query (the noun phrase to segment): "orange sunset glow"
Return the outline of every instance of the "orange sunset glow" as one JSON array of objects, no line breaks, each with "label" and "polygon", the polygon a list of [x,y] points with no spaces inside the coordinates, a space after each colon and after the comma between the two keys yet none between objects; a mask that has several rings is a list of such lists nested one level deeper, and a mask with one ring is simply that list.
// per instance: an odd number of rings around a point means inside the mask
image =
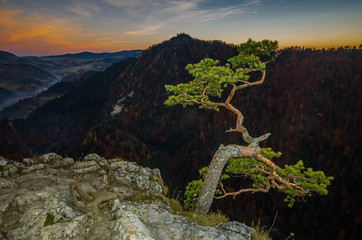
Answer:
[{"label": "orange sunset glow", "polygon": [[361,240],[362,206],[362,160],[362,130],[362,0],[0,0],[0,239],[161,239],[187,240],[191,239],[280,240]]},{"label": "orange sunset glow", "polygon": [[343,46],[359,46],[362,42],[362,30],[361,3],[353,0],[351,4],[340,7],[336,1],[329,1],[329,8],[316,4],[309,4],[310,9],[288,1],[269,1],[270,3],[255,0],[243,1],[232,1],[222,4],[215,1],[185,1],[175,2],[163,0],[151,4],[140,1],[125,1],[101,0],[89,2],[67,1],[60,3],[49,1],[41,4],[31,3],[24,1],[12,1],[2,0],[0,4],[0,50],[8,51],[21,56],[28,55],[45,55],[80,52],[84,51],[101,52],[111,52],[135,49],[144,49],[151,45],[162,41],[180,32],[185,32],[197,38],[212,40],[216,39],[235,44],[242,42],[250,38],[257,40],[266,39],[274,39],[279,41],[281,47],[296,46],[327,48]]}]

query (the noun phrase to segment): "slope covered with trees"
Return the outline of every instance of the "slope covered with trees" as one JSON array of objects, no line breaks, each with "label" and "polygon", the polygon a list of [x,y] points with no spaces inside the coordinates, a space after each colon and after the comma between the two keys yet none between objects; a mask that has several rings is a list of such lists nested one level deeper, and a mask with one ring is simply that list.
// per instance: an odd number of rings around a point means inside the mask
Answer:
[{"label": "slope covered with trees", "polygon": [[[111,66],[107,70],[85,79],[62,97],[52,100],[32,113],[26,120],[11,121],[11,127],[6,119],[1,122],[0,155],[24,154],[46,152],[53,151],[76,158],[93,151],[108,157],[123,156],[146,165],[155,163],[163,170],[162,174],[171,176],[172,188],[184,189],[188,181],[198,178],[198,169],[208,164],[220,143],[226,144],[240,142],[240,136],[236,133],[224,133],[234,125],[233,116],[222,109],[218,112],[209,112],[192,108],[185,109],[180,106],[169,108],[162,105],[168,96],[163,85],[190,81],[191,77],[185,69],[186,65],[198,62],[205,57],[218,59],[223,65],[228,58],[237,54],[236,48],[219,41],[201,41],[181,34],[169,40],[149,48],[139,58],[126,60]],[[285,50],[268,68],[268,80],[258,88],[250,88],[234,99],[234,103],[246,112],[244,123],[246,128],[250,129],[250,135],[257,136],[269,132],[274,134],[260,146],[269,146],[284,154],[277,160],[279,165],[290,164],[288,160],[295,162],[302,159],[307,166],[324,170],[326,175],[335,177],[328,197],[316,197],[303,204],[297,204],[290,210],[283,203],[283,198],[270,194],[247,194],[237,197],[236,201],[220,200],[214,201],[214,207],[221,209],[233,219],[250,222],[261,219],[262,224],[272,224],[275,213],[279,211],[275,227],[288,236],[292,230],[300,239],[352,239],[361,223],[361,194],[358,188],[361,176],[358,158],[361,144],[360,119],[361,98],[358,94],[361,90],[362,51],[349,49],[317,50],[293,48]],[[234,186],[232,181],[226,188],[233,190]]]}]

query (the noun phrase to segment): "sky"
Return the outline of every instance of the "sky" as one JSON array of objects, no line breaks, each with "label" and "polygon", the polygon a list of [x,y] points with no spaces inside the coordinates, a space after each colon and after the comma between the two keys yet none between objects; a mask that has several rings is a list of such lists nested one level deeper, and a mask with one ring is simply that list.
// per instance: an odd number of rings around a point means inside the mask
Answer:
[{"label": "sky", "polygon": [[359,46],[362,42],[362,0],[356,0],[217,0],[91,0],[0,0],[0,50],[10,52],[20,56],[39,56],[87,51],[96,52],[113,52],[125,50],[144,49],[168,39],[179,33],[187,33],[193,37],[205,40],[220,40],[228,43],[239,44],[246,41],[250,38],[257,40],[267,39],[279,41],[280,47],[294,46],[324,48],[344,46]]}]

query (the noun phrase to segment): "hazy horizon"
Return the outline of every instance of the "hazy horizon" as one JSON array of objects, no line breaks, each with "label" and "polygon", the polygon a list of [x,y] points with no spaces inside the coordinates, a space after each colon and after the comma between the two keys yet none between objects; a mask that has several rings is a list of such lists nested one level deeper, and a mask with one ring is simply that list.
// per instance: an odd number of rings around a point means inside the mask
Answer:
[{"label": "hazy horizon", "polygon": [[21,56],[45,56],[84,52],[116,52],[126,50],[142,50],[168,39],[179,33],[186,33],[195,38],[206,40],[220,40],[227,43],[238,44],[250,38],[257,40],[267,39],[278,40],[281,48],[292,46],[297,46],[309,48],[328,48],[344,46],[359,46],[362,42],[362,2],[357,0],[340,1],[336,0],[322,0],[318,1],[306,0],[219,0],[192,0],[188,1],[160,0],[95,0],[91,1],[79,0],[74,1],[68,0],[61,1],[41,0],[35,2],[23,0],[0,0],[0,49]]},{"label": "hazy horizon", "polygon": [[[89,51],[85,50],[80,52],[75,51],[73,52],[66,52],[54,53],[56,54],[51,53],[43,55],[19,55],[12,52],[1,49],[0,50],[1,51],[9,52],[19,57],[43,57],[54,56],[71,54],[87,53],[85,52],[98,54],[109,53],[115,53],[125,51],[136,51],[140,50],[143,51],[147,49],[130,49],[122,50],[116,51],[118,50],[112,51],[97,51],[99,52],[93,51]],[[361,44],[351,45],[346,44],[348,45],[343,45],[327,47],[317,47],[309,46],[311,47],[305,46],[293,45],[281,47],[279,45],[279,49],[281,49],[291,47],[301,47],[307,49],[318,49],[316,50],[327,49],[325,50],[336,48],[349,46],[347,47],[351,47],[349,48],[356,47],[357,49],[361,46],[359,45]],[[199,40],[203,40],[205,39],[201,39]],[[213,40],[217,40],[219,39],[215,39]],[[161,43],[162,41],[158,42]],[[169,39],[164,39],[167,40]],[[154,43],[157,44],[159,43]]]}]

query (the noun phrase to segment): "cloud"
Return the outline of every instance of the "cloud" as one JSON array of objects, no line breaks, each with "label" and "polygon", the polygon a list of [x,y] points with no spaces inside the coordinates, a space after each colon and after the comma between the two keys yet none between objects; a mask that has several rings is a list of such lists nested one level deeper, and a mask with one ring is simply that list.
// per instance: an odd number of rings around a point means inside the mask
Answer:
[{"label": "cloud", "polygon": [[64,6],[64,7],[67,11],[73,15],[73,17],[85,18],[98,17],[97,14],[107,16],[107,13],[102,12],[103,8],[102,4],[98,2],[94,2],[86,1],[85,2],[81,1],[74,1]]},{"label": "cloud", "polygon": [[[227,1],[220,1],[220,2],[208,0],[132,0],[124,1],[112,0],[102,0],[103,2],[111,5],[128,16],[137,16],[137,22],[142,22],[144,26],[147,23],[158,23],[162,21],[170,23],[183,20],[187,22],[200,22],[211,21],[246,13],[255,13],[257,7],[262,4],[260,0],[247,0],[242,1],[237,4]],[[226,3],[227,7],[224,7]]]},{"label": "cloud", "polygon": [[144,36],[149,35],[154,33],[160,29],[161,29],[161,25],[157,25],[159,26],[149,26],[141,27],[141,29],[140,30],[130,31],[126,32],[126,34],[131,35],[135,35]]},{"label": "cloud", "polygon": [[251,14],[256,11],[261,4],[260,0],[229,1],[197,0],[102,0],[92,1],[80,0],[76,1],[66,0],[64,4],[56,1],[47,1],[30,4],[25,0],[21,3],[8,1],[5,5],[0,7],[0,44],[10,49],[23,48],[28,47],[41,49],[47,46],[60,50],[87,48],[106,47],[132,48],[131,43],[143,43],[145,48],[149,44],[153,44],[161,38],[172,35],[181,31],[190,32],[191,29],[204,29],[205,26],[220,22],[225,19],[237,19],[244,14]]},{"label": "cloud", "polygon": [[[23,10],[16,9],[10,10],[0,9],[0,45],[2,49],[24,55],[37,55],[46,54],[50,52],[58,53],[88,50],[102,51],[106,49],[112,51],[112,49],[117,50],[121,49],[121,44],[129,44],[129,42],[119,40],[117,36],[99,30],[95,32],[90,31],[84,28],[77,18],[68,17],[68,19],[44,16],[36,12],[25,14]],[[117,45],[119,49],[115,49]]]},{"label": "cloud", "polygon": [[194,15],[193,18],[197,21],[205,22],[212,21],[225,18],[231,16],[246,13],[248,13],[247,9],[241,8],[227,7],[229,8],[223,8],[212,10],[200,10],[193,14]]},{"label": "cloud", "polygon": [[68,9],[70,10],[69,11],[73,13],[82,17],[90,17],[92,16],[92,12],[83,8],[78,7],[76,8],[72,7]]},{"label": "cloud", "polygon": [[40,26],[34,27],[25,32],[19,33],[14,34],[10,37],[11,41],[19,41],[19,40],[32,38],[41,37],[47,36],[47,38],[51,38],[51,35],[55,33],[57,30],[54,26],[46,25],[42,25],[44,26]]},{"label": "cloud", "polygon": [[99,45],[114,44],[121,44],[130,43],[130,41],[125,41],[115,40],[112,38],[100,38],[95,40],[94,39],[94,43],[98,45],[99,47]]},{"label": "cloud", "polygon": [[49,19],[42,16],[37,12],[34,12],[30,14],[24,14],[24,10],[8,10],[0,9],[0,24],[4,33],[8,35],[11,41],[19,41],[23,39],[37,38],[40,37],[44,39],[49,39],[54,40],[55,38],[60,39],[65,37],[60,37],[65,33],[75,33],[77,28],[79,25],[75,22],[69,19],[72,23],[64,21],[64,19],[53,18]]},{"label": "cloud", "polygon": [[19,9],[11,10],[4,10],[0,8],[0,26],[6,27],[8,25],[13,25],[13,23],[12,19],[17,16],[23,13],[23,11]]},{"label": "cloud", "polygon": [[[178,29],[194,25],[201,24],[224,19],[231,17],[239,17],[243,14],[254,14],[261,4],[261,0],[252,0],[237,4],[230,4],[226,7],[221,5],[216,4],[210,5],[210,1],[204,0],[185,1],[164,0],[144,1],[135,0],[131,2],[123,2],[122,6],[118,5],[126,12],[130,15],[137,15],[138,17],[135,24],[136,30],[125,31],[127,35],[142,36],[153,34],[161,31],[166,31],[172,29]],[[110,3],[114,3],[114,0],[102,0]]]},{"label": "cloud", "polygon": [[103,2],[111,5],[116,7],[133,6],[138,5],[143,2],[141,1],[142,2],[135,0],[125,0],[121,1],[117,0],[102,0]]}]

